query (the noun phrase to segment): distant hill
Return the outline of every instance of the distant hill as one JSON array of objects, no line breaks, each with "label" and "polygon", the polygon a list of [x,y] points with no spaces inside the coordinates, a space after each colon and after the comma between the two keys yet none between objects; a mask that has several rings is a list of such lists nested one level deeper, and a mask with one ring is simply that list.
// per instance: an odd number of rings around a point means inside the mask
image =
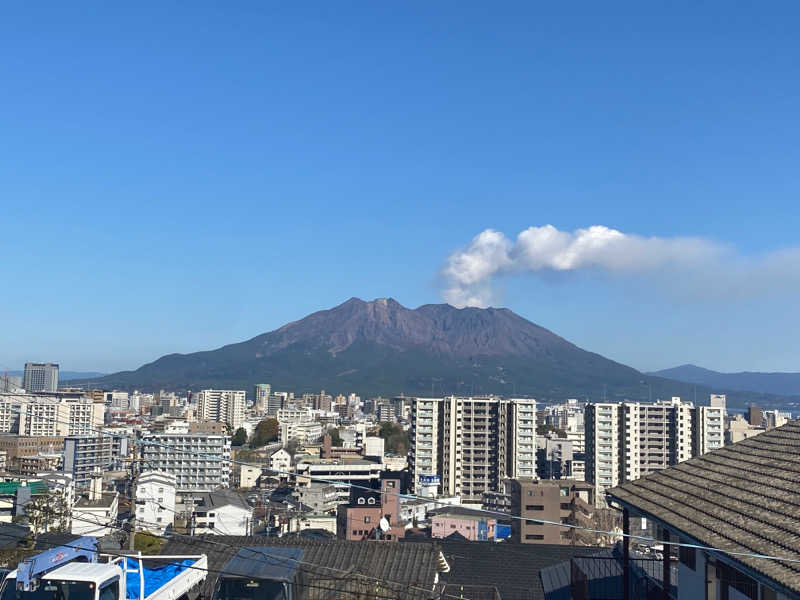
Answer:
[{"label": "distant hill", "polygon": [[784,372],[747,372],[723,373],[710,370],[690,364],[680,366],[651,373],[652,375],[713,387],[741,391],[747,391],[783,395],[800,395],[800,373]]},{"label": "distant hill", "polygon": [[[86,380],[104,377],[107,373],[96,372],[66,371],[59,371],[59,382],[74,380]],[[9,371],[8,374],[14,376],[24,376],[24,371]]]},{"label": "distant hill", "polygon": [[[337,307],[316,312],[300,320],[242,342],[207,351],[166,355],[135,370],[112,374],[90,382],[107,389],[182,390],[208,387],[248,389],[257,382],[269,382],[275,390],[347,392],[354,391],[363,395],[428,395],[497,393],[509,396],[533,396],[540,400],[562,400],[569,397],[616,400],[681,396],[702,399],[710,390],[680,382],[645,375],[632,368],[580,348],[552,332],[506,309],[455,308],[445,304],[432,304],[409,310],[390,298],[367,302],[353,297]],[[754,400],[752,393],[730,398],[742,404]]]}]

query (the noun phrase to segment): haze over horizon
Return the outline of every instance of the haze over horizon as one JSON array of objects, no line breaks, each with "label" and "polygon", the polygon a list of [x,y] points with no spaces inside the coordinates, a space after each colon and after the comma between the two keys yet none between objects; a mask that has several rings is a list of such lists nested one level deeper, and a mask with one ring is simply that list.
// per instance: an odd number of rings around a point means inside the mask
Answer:
[{"label": "haze over horizon", "polygon": [[689,363],[720,371],[800,371],[795,299],[800,289],[797,117],[800,8],[789,4],[772,12],[717,3],[688,7],[587,8],[578,15],[511,2],[503,12],[474,3],[411,6],[264,7],[254,2],[233,7],[99,6],[79,12],[66,5],[10,5],[0,9],[0,46],[6,59],[0,70],[7,91],[0,123],[6,143],[0,146],[0,188],[5,226],[0,241],[5,286],[0,369],[20,370],[25,361],[56,361],[66,370],[111,372],[134,368],[172,352],[189,353],[251,338],[350,298],[392,297],[408,308],[447,300],[456,305],[502,306],[582,347],[645,372]]}]

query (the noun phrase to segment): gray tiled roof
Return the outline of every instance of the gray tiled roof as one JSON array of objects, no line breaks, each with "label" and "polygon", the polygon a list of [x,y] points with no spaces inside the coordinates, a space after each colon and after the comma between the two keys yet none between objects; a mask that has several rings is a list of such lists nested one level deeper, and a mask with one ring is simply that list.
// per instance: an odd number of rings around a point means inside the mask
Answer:
[{"label": "gray tiled roof", "polygon": [[[242,547],[259,547],[268,553],[268,546],[300,548],[304,564],[300,568],[307,575],[309,600],[331,598],[332,589],[359,591],[382,589],[381,595],[389,595],[400,600],[427,600],[431,594],[424,590],[433,590],[437,566],[438,550],[430,543],[408,544],[381,542],[307,539],[300,537],[221,536],[215,535],[207,539],[200,537],[177,536],[168,541],[161,553],[167,555],[203,553],[207,555],[210,572],[203,589],[207,597],[211,598],[217,579],[217,571],[223,569]],[[402,585],[376,583],[376,579],[396,582]]]},{"label": "gray tiled roof", "polygon": [[[731,552],[740,552],[800,559],[800,421],[791,421],[783,426],[614,488],[607,492],[610,497],[637,508],[705,545]],[[795,591],[800,591],[800,564],[759,558],[730,556],[731,560],[742,564]]]}]

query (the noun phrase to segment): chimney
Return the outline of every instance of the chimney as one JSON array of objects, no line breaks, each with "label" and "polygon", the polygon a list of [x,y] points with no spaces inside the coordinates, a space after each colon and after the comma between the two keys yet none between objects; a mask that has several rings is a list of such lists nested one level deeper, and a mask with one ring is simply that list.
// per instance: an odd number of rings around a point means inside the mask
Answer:
[{"label": "chimney", "polygon": [[89,500],[94,502],[102,499],[102,495],[103,479],[101,470],[96,466],[91,478],[89,492]]}]

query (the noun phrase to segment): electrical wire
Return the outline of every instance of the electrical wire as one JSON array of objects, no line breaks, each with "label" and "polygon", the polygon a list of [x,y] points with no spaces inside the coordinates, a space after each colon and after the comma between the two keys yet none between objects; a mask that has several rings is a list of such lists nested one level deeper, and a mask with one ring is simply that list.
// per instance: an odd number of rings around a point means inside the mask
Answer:
[{"label": "electrical wire", "polygon": [[[382,578],[378,578],[361,573],[327,566],[288,557],[283,557],[271,554],[265,551],[247,547],[247,550],[261,555],[269,560],[290,561],[310,567],[339,572],[349,576],[358,577],[386,584],[390,584],[406,588],[413,588],[428,593],[428,589],[404,582],[398,582]],[[102,523],[95,520],[90,520],[72,516],[72,519],[129,533],[125,528],[110,522]],[[229,550],[230,545],[203,536],[202,541],[212,545],[219,545]],[[183,537],[195,541],[199,538],[189,535],[173,533],[172,537]],[[443,594],[443,597],[450,597],[462,600],[469,600],[469,598],[456,597],[449,594]],[[148,532],[148,535],[161,539],[167,540],[166,536],[161,536]],[[122,495],[117,492],[103,492],[116,494],[132,502],[132,498]],[[325,576],[321,572],[315,575]],[[144,521],[145,524],[154,524]],[[171,509],[164,507],[167,511]],[[178,514],[175,510],[171,512]]]},{"label": "electrical wire", "polygon": [[[634,540],[655,545],[666,543],[648,536],[605,530],[541,519],[532,519],[496,511],[460,506],[458,508],[486,515],[491,515],[506,519],[524,521],[533,521],[537,524],[553,526],[584,531],[597,534]],[[166,448],[174,452],[193,456],[210,458],[215,461],[237,465],[253,466],[248,463],[210,454],[179,449],[167,444],[142,439],[138,440],[131,436],[111,433],[85,426],[78,426],[78,429],[111,437],[122,437],[133,440],[134,444]],[[800,558],[789,557],[729,550],[704,545],[669,541],[669,546],[684,547],[742,557],[777,561],[789,563],[800,563]],[[348,482],[327,479],[310,475],[300,475],[314,481],[375,492],[373,488]],[[395,493],[386,491],[386,495],[409,499],[416,499],[451,508],[454,505],[434,499],[410,494]],[[37,414],[36,418],[73,426],[71,423]],[[277,470],[272,470],[278,474],[296,477],[299,474]],[[20,410],[9,407],[10,411],[25,414]]]},{"label": "electrical wire", "polygon": [[[227,571],[223,569],[214,569],[210,567],[199,567],[195,565],[186,566],[187,569],[193,569],[209,573],[213,573],[219,576],[230,576],[240,578],[248,576],[246,575],[232,571]],[[308,583],[292,582],[291,585],[313,589],[319,589],[324,591],[342,593],[351,593],[339,588],[318,585]],[[70,543],[59,543],[37,540],[38,543],[54,548],[63,547],[85,550],[84,547],[74,545]],[[125,558],[138,559],[138,554],[127,554],[108,551],[98,551],[99,554],[119,558]],[[397,600],[398,596],[390,596],[369,592],[371,597],[387,600]],[[158,555],[142,556],[144,560],[160,560]],[[182,566],[180,562],[172,562],[167,559],[163,566],[171,565]],[[16,539],[20,539],[14,535],[0,533],[0,537],[6,537]],[[426,590],[432,599],[436,593],[431,590]]]}]

